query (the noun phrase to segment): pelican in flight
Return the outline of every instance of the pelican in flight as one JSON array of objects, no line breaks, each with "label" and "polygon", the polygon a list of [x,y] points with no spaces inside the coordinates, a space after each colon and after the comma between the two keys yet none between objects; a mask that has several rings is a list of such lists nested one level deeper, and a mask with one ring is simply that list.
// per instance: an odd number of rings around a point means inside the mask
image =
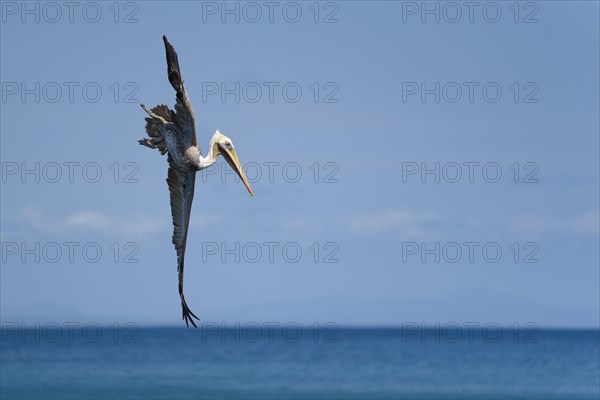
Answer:
[{"label": "pelican in flight", "polygon": [[179,288],[182,310],[182,317],[189,328],[189,321],[196,328],[193,318],[198,319],[188,306],[184,297],[183,288],[184,261],[191,209],[194,193],[196,172],[204,169],[215,163],[221,154],[238,175],[252,197],[253,193],[237,156],[232,140],[217,130],[210,140],[207,157],[203,157],[197,143],[194,110],[187,94],[181,74],[177,54],[165,35],[163,37],[166,52],[168,80],[176,92],[175,111],[171,110],[165,105],[159,105],[151,109],[142,104],[141,106],[149,116],[145,118],[146,124],[145,130],[149,137],[138,141],[140,144],[160,151],[161,155],[168,153],[167,158],[169,164],[167,182],[170,193],[170,202],[173,226],[172,242],[176,251]]}]

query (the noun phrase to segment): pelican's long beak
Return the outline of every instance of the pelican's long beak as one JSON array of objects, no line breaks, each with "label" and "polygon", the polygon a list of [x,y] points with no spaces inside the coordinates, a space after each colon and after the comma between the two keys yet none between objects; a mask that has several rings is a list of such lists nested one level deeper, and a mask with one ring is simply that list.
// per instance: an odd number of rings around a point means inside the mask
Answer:
[{"label": "pelican's long beak", "polygon": [[223,146],[219,145],[220,151],[223,156],[228,163],[231,167],[238,175],[241,179],[248,191],[251,196],[254,194],[246,177],[242,167],[240,163],[235,149],[230,150]]}]

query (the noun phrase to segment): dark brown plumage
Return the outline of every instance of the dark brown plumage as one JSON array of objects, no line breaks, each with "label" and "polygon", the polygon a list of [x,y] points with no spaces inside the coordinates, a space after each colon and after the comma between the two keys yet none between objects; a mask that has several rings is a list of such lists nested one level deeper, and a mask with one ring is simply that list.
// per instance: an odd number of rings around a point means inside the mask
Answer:
[{"label": "dark brown plumage", "polygon": [[242,180],[249,193],[253,194],[231,140],[217,130],[210,141],[208,157],[202,157],[197,143],[194,110],[188,97],[180,71],[177,54],[164,35],[163,38],[166,52],[168,79],[177,94],[174,112],[164,105],[159,105],[151,109],[142,104],[143,108],[149,116],[145,120],[148,137],[140,140],[139,143],[147,147],[159,150],[161,154],[168,153],[168,162],[169,166],[167,182],[170,194],[170,200],[173,228],[172,242],[176,250],[179,288],[182,310],[182,317],[188,327],[190,322],[196,328],[194,320],[199,318],[189,309],[183,293],[184,272],[184,263],[190,216],[194,193],[196,172],[215,163],[221,154]]},{"label": "dark brown plumage", "polygon": [[177,265],[179,285],[179,292],[182,309],[182,317],[188,326],[190,322],[196,327],[194,319],[199,319],[189,308],[185,299],[183,290],[184,274],[184,262],[189,222],[194,194],[195,180],[199,159],[189,157],[190,148],[197,148],[190,154],[199,156],[199,150],[197,146],[194,111],[187,95],[182,79],[176,52],[164,35],[163,37],[165,46],[169,81],[177,93],[175,111],[171,110],[165,105],[159,105],[151,109],[142,104],[142,108],[150,115],[146,119],[146,131],[149,137],[138,141],[142,145],[159,150],[162,155],[168,152],[168,161],[169,165],[167,181],[170,194],[170,200],[173,228],[172,242],[177,252]]}]

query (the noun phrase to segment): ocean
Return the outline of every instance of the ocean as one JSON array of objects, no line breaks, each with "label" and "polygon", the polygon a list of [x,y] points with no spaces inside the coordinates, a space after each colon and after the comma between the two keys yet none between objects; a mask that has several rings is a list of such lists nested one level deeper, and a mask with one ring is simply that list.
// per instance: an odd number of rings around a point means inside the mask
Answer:
[{"label": "ocean", "polygon": [[550,330],[533,327],[500,329],[496,326],[472,327],[456,324],[440,327],[427,327],[414,324],[396,328],[340,328],[332,324],[308,327],[296,325],[252,324],[222,327],[217,324],[202,324],[199,329],[173,328],[139,328],[132,324],[110,326],[55,324],[33,326],[3,324],[0,359],[0,396],[4,399],[386,399],[600,399],[600,330]]}]

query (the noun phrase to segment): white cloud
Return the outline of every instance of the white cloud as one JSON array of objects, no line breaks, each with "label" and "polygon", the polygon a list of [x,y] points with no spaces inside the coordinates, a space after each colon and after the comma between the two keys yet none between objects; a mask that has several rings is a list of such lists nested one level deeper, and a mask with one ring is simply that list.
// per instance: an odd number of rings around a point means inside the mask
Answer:
[{"label": "white cloud", "polygon": [[599,210],[590,210],[578,216],[569,218],[559,218],[550,216],[530,215],[524,215],[517,218],[513,221],[513,226],[516,230],[521,231],[537,233],[544,233],[561,231],[563,232],[581,234],[599,234],[600,216]]},{"label": "white cloud", "polygon": [[114,233],[115,232],[122,234],[141,236],[159,231],[166,228],[167,225],[164,219],[139,215],[122,217],[110,217],[99,212],[87,210],[78,211],[63,218],[55,218],[48,215],[39,208],[30,207],[25,209],[21,212],[21,216],[24,221],[34,228],[51,234],[62,233],[79,229],[84,229],[89,231]]},{"label": "white cloud", "polygon": [[516,218],[513,222],[513,226],[517,231],[534,232],[541,233],[559,229],[561,224],[557,218],[547,216],[531,215],[523,215]]},{"label": "white cloud", "polygon": [[418,238],[429,236],[425,226],[429,223],[441,220],[436,214],[431,212],[423,213],[414,212],[400,209],[398,210],[393,210],[356,218],[350,222],[350,228],[352,231],[365,233],[385,231],[391,229],[401,229],[406,235]]},{"label": "white cloud", "polygon": [[574,232],[579,233],[583,233],[598,234],[600,226],[600,212],[597,210],[591,210],[580,216],[567,220],[567,226]]},{"label": "white cloud", "polygon": [[90,211],[83,211],[70,215],[72,216],[67,217],[64,223],[65,227],[77,227],[93,229],[100,230],[105,230],[111,228],[111,222],[108,217],[96,212]]}]

